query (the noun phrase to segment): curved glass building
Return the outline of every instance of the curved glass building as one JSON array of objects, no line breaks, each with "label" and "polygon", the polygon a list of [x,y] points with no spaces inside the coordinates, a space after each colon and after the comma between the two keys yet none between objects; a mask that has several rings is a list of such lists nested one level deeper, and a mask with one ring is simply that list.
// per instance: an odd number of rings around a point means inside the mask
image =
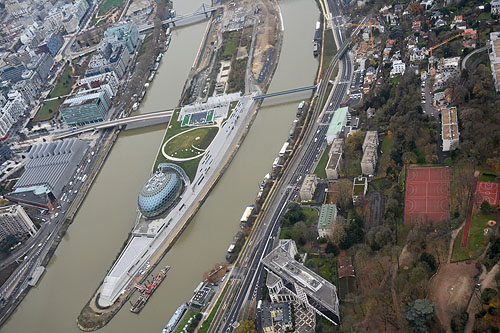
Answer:
[{"label": "curved glass building", "polygon": [[183,186],[183,181],[181,175],[173,169],[169,169],[155,172],[146,182],[139,193],[138,200],[138,206],[143,216],[150,218],[157,217],[163,213],[174,203],[181,193]]}]

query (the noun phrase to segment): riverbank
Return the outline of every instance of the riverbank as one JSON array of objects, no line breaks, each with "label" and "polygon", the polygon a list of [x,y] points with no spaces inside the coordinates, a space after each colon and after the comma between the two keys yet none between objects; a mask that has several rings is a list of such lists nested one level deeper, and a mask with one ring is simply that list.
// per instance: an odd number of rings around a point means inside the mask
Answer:
[{"label": "riverbank", "polygon": [[[219,163],[217,171],[210,181],[203,188],[199,195],[201,199],[196,204],[191,206],[185,214],[186,218],[178,223],[175,228],[155,252],[155,253],[149,260],[151,267],[148,271],[151,271],[175,242],[200,208],[213,188],[225,171],[234,157],[239,147],[243,141],[257,113],[260,103],[254,105],[250,111],[250,115],[244,125],[243,130],[239,132],[237,137],[232,145],[232,148],[225,152],[223,160]],[[98,296],[98,292],[93,296],[91,300],[84,308],[78,318],[78,326],[81,330],[88,331],[92,331],[101,328],[109,322],[130,297],[134,293],[134,289],[129,285],[124,294],[120,296],[114,305],[107,309],[99,309],[94,303]],[[273,73],[278,61],[274,61]],[[206,41],[202,41],[201,47],[207,44]],[[144,272],[144,276],[148,276],[148,272]],[[279,40],[280,36],[275,39]]]}]

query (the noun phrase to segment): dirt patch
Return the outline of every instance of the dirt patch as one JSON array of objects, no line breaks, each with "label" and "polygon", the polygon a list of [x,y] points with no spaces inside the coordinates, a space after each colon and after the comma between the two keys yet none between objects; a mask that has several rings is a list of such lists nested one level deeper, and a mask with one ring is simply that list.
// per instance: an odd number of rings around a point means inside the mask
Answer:
[{"label": "dirt patch", "polygon": [[466,306],[474,285],[473,278],[477,272],[475,265],[471,263],[462,262],[458,263],[441,264],[439,271],[431,281],[430,286],[429,298],[434,303],[436,310],[436,314],[440,322],[447,332],[451,332],[450,323],[452,317],[454,313],[464,310]]}]

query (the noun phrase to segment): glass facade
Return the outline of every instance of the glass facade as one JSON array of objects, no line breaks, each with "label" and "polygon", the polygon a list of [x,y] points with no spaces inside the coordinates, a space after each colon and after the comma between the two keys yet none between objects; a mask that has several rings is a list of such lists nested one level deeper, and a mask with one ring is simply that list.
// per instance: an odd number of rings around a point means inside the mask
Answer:
[{"label": "glass facade", "polygon": [[157,172],[145,183],[140,192],[138,198],[138,205],[141,212],[146,218],[152,218],[160,215],[166,211],[175,201],[179,196],[183,185],[182,180],[179,174],[173,170],[169,170],[165,172]]}]

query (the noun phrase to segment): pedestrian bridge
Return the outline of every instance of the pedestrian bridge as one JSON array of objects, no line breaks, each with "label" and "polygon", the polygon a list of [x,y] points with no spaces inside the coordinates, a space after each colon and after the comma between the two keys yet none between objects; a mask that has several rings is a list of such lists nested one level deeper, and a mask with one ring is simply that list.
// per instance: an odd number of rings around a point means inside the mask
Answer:
[{"label": "pedestrian bridge", "polygon": [[295,93],[309,90],[313,90],[317,88],[319,84],[318,85],[314,85],[303,87],[285,90],[277,92],[260,95],[257,95],[253,97],[254,100],[258,100],[266,98],[278,96],[282,95]]}]

